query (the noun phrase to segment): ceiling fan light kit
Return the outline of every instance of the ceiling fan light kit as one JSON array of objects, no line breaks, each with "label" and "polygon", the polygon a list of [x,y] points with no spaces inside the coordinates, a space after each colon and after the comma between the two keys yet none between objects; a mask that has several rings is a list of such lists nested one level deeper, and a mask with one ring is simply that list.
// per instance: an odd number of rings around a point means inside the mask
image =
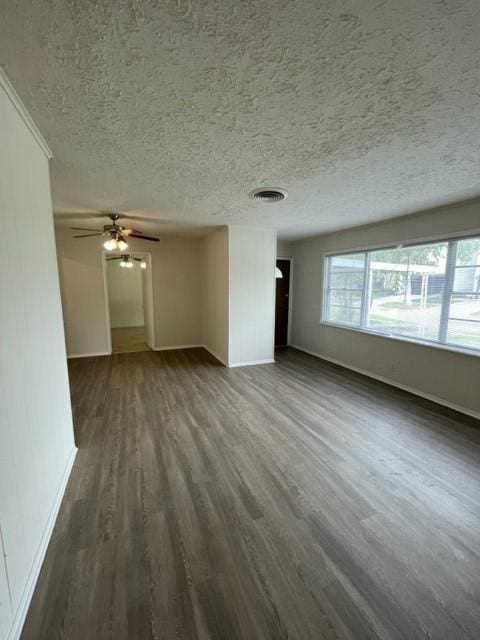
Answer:
[{"label": "ceiling fan light kit", "polygon": [[97,236],[110,236],[103,244],[103,247],[109,251],[118,250],[123,251],[128,248],[127,237],[131,237],[155,242],[159,242],[159,238],[154,236],[149,236],[136,229],[126,228],[118,223],[120,215],[116,213],[107,214],[112,223],[104,225],[103,230],[98,230],[72,227],[72,229],[83,231],[94,231],[94,233],[74,236],[76,238],[81,238]]},{"label": "ceiling fan light kit", "polygon": [[121,254],[123,255],[106,258],[107,261],[120,260],[119,266],[122,268],[133,268],[135,262],[140,262],[140,268],[145,269],[147,268],[147,264],[145,259],[134,256],[130,254]]},{"label": "ceiling fan light kit", "polygon": [[110,251],[118,249],[122,251],[128,248],[128,244],[124,238],[120,234],[115,232],[111,232],[111,236],[109,240],[108,240],[102,245],[105,249]]},{"label": "ceiling fan light kit", "polygon": [[103,246],[105,249],[110,251],[113,250],[117,248],[117,244],[116,239],[108,239],[103,245]]}]

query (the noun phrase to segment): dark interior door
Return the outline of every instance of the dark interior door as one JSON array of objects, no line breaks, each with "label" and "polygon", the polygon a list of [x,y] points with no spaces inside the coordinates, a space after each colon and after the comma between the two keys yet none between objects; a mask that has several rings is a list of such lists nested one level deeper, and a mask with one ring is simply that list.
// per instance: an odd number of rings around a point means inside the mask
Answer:
[{"label": "dark interior door", "polygon": [[275,346],[279,347],[287,345],[288,337],[288,321],[290,285],[290,261],[286,260],[278,259],[276,263],[282,274],[282,277],[276,277],[276,304],[275,327]]}]

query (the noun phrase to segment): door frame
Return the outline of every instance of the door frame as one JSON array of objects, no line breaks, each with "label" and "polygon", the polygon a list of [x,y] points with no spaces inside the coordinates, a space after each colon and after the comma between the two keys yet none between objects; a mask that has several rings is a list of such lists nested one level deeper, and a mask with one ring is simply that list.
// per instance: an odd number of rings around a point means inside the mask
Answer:
[{"label": "door frame", "polygon": [[[143,302],[144,310],[144,317],[146,338],[146,342],[150,349],[155,350],[155,323],[153,286],[152,265],[152,259],[151,252],[143,251],[130,251],[134,255],[138,254],[145,258],[147,264],[145,288],[146,298]],[[111,325],[110,318],[108,285],[107,264],[106,258],[117,254],[104,250],[101,253],[103,281],[104,295],[106,330],[106,336],[107,354],[112,355]]]},{"label": "door frame", "polygon": [[[294,257],[285,257],[276,255],[276,260],[284,260],[290,262],[289,287],[288,306],[288,313],[287,318],[288,318],[287,341],[287,346],[290,346],[291,342],[292,318],[292,306],[293,294],[293,279]],[[275,264],[276,267],[276,261]]]}]

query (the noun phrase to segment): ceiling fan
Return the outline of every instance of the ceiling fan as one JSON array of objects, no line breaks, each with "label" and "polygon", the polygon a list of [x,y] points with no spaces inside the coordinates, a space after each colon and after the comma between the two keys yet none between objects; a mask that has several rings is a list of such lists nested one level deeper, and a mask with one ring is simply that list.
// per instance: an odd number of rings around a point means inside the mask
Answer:
[{"label": "ceiling fan", "polygon": [[147,240],[155,242],[159,242],[159,238],[146,235],[135,229],[127,228],[117,222],[121,216],[116,213],[107,214],[112,223],[104,225],[103,230],[97,230],[86,228],[71,227],[71,229],[81,231],[88,231],[95,232],[86,234],[73,236],[75,238],[83,238],[97,236],[109,236],[109,239],[105,241],[103,245],[105,249],[110,250],[118,249],[123,251],[128,247],[127,238],[129,237]]},{"label": "ceiling fan", "polygon": [[147,266],[146,260],[142,258],[136,257],[130,254],[123,254],[119,256],[113,256],[105,259],[108,261],[116,260],[120,260],[120,267],[127,268],[133,268],[134,264],[134,261],[140,262],[140,267],[146,270]]}]

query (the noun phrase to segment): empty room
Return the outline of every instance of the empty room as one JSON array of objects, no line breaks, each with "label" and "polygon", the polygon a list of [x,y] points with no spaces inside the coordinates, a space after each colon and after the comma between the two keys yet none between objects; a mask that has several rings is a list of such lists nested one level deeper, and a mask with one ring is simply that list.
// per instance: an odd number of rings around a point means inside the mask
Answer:
[{"label": "empty room", "polygon": [[111,0],[101,1],[0,2],[0,214],[2,237],[0,292],[0,640],[479,640],[480,626],[480,4],[472,0],[317,2],[313,1]]}]

